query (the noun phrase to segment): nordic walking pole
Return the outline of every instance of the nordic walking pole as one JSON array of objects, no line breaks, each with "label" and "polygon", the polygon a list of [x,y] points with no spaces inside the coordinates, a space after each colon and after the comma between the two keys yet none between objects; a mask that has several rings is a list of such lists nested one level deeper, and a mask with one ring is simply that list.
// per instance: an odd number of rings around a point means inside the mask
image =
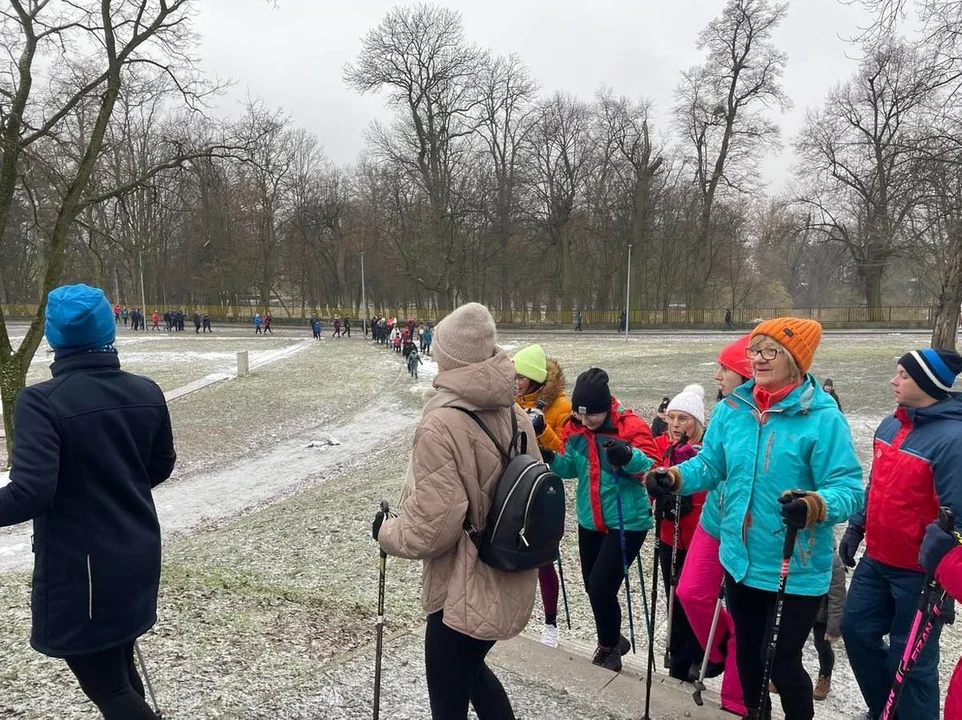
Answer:
[{"label": "nordic walking pole", "polygon": [[680,526],[681,500],[680,496],[675,496],[673,531],[673,542],[671,554],[671,574],[669,584],[668,613],[666,645],[663,664],[666,669],[671,667],[671,642],[678,575],[677,562],[677,554],[680,537]]},{"label": "nordic walking pole", "polygon": [[623,509],[619,483],[616,487],[616,499],[619,527],[619,533],[626,593],[631,647],[632,653],[636,653],[636,648],[633,621],[633,612],[631,598],[629,565],[628,567],[626,542],[624,524]]},{"label": "nordic walking pole", "polygon": [[704,682],[707,672],[710,654],[718,624],[724,593],[725,585],[723,580],[720,586],[713,614],[713,616],[698,679],[693,684],[695,689],[693,693],[693,699],[697,706],[703,706],[702,692],[706,689]]},{"label": "nordic walking pole", "polygon": [[[677,554],[680,538],[681,497],[675,495],[673,527],[673,541],[671,555],[671,575],[669,585],[667,631],[666,645],[663,663],[665,668],[669,670],[671,663],[671,637],[673,624],[677,579]],[[666,458],[672,463],[674,450],[678,447],[688,442],[689,438],[687,432],[683,432],[678,441],[670,446],[666,452]]]},{"label": "nordic walking pole", "polygon": [[159,707],[152,685],[150,678],[139,643],[135,639],[134,646],[138,661],[143,672],[146,687],[156,714],[159,720],[163,720],[163,715]]},{"label": "nordic walking pole", "polygon": [[640,551],[636,557],[641,594],[643,602],[643,609],[644,613],[649,645],[652,641],[654,630],[651,620],[646,585],[643,572]]},{"label": "nordic walking pole", "polygon": [[[785,590],[798,529],[788,525],[783,546],[782,561],[775,605],[775,611],[767,648],[763,672],[762,684],[757,709],[749,715],[755,718],[763,718],[769,699],[769,685],[776,649],[784,601]],[[804,493],[792,493],[797,497],[804,496]]]},{"label": "nordic walking pole", "polygon": [[[895,677],[882,713],[879,720],[888,720],[893,717],[898,704],[903,687],[921,652],[936,621],[941,613],[945,596],[944,592],[930,613],[929,606],[932,594],[938,586],[935,580],[934,569],[927,571],[917,610],[903,652],[902,657],[896,670]],[[944,506],[940,508],[938,520],[939,527],[949,533],[955,528],[954,515],[951,509]],[[923,625],[923,617],[928,619]]]},{"label": "nordic walking pole", "polygon": [[567,596],[561,555],[559,550],[557,561],[558,565],[559,577],[561,589],[566,617],[567,629],[570,630],[571,628],[568,600]]},{"label": "nordic walking pole", "polygon": [[[379,712],[381,677],[383,634],[384,627],[385,583],[387,553],[381,548],[379,562],[378,600],[377,604],[375,666],[373,720],[379,720]],[[381,501],[380,508],[386,519],[389,515],[389,507],[387,501]]]},{"label": "nordic walking pole", "polygon": [[657,596],[660,544],[660,536],[658,530],[662,515],[661,502],[656,499],[654,517],[655,521],[653,565],[653,573],[651,596],[651,622],[652,636],[649,643],[646,679],[646,694],[644,720],[651,720],[650,713],[650,706],[652,679],[655,668],[655,657],[653,640],[655,619],[657,610]]}]

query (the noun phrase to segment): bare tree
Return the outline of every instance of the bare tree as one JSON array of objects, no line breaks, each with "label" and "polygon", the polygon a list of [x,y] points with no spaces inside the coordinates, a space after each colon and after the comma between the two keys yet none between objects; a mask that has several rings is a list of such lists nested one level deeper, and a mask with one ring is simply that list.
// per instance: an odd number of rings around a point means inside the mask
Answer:
[{"label": "bare tree", "polygon": [[820,230],[826,238],[842,244],[850,254],[863,287],[865,302],[878,317],[882,306],[882,282],[887,266],[903,249],[903,229],[916,201],[917,187],[913,168],[920,131],[921,113],[933,90],[932,74],[919,60],[917,51],[901,42],[887,41],[870,49],[853,79],[831,91],[822,111],[811,113],[795,147],[800,158],[799,174],[806,184],[798,199],[812,215],[813,228]]},{"label": "bare tree", "polygon": [[[459,260],[463,249],[458,246],[459,174],[465,167],[469,140],[477,128],[476,110],[480,102],[478,75],[485,61],[485,53],[466,41],[460,15],[450,9],[421,4],[411,8],[399,7],[391,10],[380,24],[366,35],[357,62],[345,66],[345,81],[360,93],[388,91],[388,103],[399,111],[399,119],[391,134],[376,126],[374,136],[383,156],[407,170],[426,196],[430,213],[427,230],[434,251],[430,259],[441,263],[433,277],[428,279],[419,274],[420,283],[435,291],[449,304],[455,299]],[[413,275],[415,268],[410,263],[406,270]]]},{"label": "bare tree", "polygon": [[682,80],[677,90],[676,121],[694,165],[695,183],[700,192],[701,205],[693,253],[700,276],[692,279],[695,289],[693,297],[696,308],[705,306],[719,248],[712,233],[713,211],[717,196],[729,193],[748,193],[757,189],[757,161],[763,149],[778,141],[778,128],[768,117],[769,111],[786,109],[791,104],[780,86],[787,55],[774,46],[773,33],[787,13],[787,4],[758,0],[729,0],[720,16],[713,20],[700,35],[698,47],[708,53],[705,62],[682,73]]},{"label": "bare tree", "polygon": [[[90,112],[84,141],[74,163],[64,167],[64,188],[45,248],[39,307],[20,346],[14,351],[0,312],[0,385],[8,451],[13,438],[13,410],[15,394],[24,386],[27,369],[42,338],[47,292],[59,283],[63,269],[65,248],[76,219],[84,207],[109,195],[122,194],[127,188],[115,188],[95,196],[88,195],[88,185],[101,153],[108,125],[131,68],[136,65],[175,80],[183,98],[192,104],[199,100],[187,48],[194,46],[188,18],[189,0],[128,0],[122,3],[109,0],[53,3],[48,0],[10,0],[6,9],[0,10],[0,32],[5,56],[0,67],[0,238],[5,238],[26,158],[44,143],[65,146],[72,119],[82,106]],[[65,47],[87,47],[83,61],[75,61]],[[130,183],[139,184],[144,178],[135,178]]]},{"label": "bare tree", "polygon": [[[604,167],[611,169],[614,183],[627,203],[626,221],[627,231],[620,239],[619,255],[626,252],[628,243],[632,245],[638,261],[635,274],[634,306],[640,306],[643,294],[647,291],[648,283],[637,282],[638,277],[645,277],[648,273],[648,261],[656,254],[653,245],[652,229],[655,218],[655,182],[665,160],[653,143],[649,121],[650,105],[647,101],[634,102],[625,97],[616,98],[610,90],[598,92],[596,116],[599,128],[595,135]],[[623,273],[617,275],[619,286],[628,279]],[[625,288],[619,287],[622,296]]]},{"label": "bare tree", "polygon": [[962,157],[955,143],[943,142],[940,151],[933,147],[918,162],[916,172],[922,186],[920,198],[910,220],[910,240],[914,258],[921,260],[922,271],[920,279],[929,287],[936,300],[935,314],[931,346],[942,348],[956,348],[962,301]]},{"label": "bare tree", "polygon": [[576,270],[573,248],[574,238],[573,217],[584,199],[584,188],[594,153],[590,134],[592,126],[591,109],[587,104],[572,97],[558,93],[539,105],[536,122],[529,136],[530,163],[532,167],[531,189],[537,201],[537,216],[558,256],[561,294],[561,309],[570,311],[573,307]]},{"label": "bare tree", "polygon": [[537,87],[528,70],[515,55],[489,59],[480,77],[481,102],[479,108],[478,131],[483,140],[485,151],[482,165],[490,168],[490,201],[482,206],[488,210],[488,219],[497,252],[493,266],[499,280],[499,298],[502,309],[508,306],[508,291],[511,281],[510,272],[515,264],[508,254],[522,215],[520,207],[524,143],[533,125],[531,121]]}]

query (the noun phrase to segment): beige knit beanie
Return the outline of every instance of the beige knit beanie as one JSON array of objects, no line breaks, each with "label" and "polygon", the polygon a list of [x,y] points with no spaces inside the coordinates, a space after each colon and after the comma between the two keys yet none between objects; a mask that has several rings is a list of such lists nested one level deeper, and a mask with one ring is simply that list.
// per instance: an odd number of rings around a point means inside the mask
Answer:
[{"label": "beige knit beanie", "polygon": [[491,314],[484,305],[477,303],[468,303],[458,308],[444,318],[436,327],[431,353],[437,362],[440,371],[450,370],[485,361],[492,357],[496,350],[496,326]]}]

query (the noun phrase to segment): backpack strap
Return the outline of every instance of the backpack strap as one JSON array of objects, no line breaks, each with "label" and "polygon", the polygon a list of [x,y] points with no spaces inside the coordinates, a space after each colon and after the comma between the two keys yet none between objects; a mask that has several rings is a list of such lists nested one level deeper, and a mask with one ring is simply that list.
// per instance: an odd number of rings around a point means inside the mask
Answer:
[{"label": "backpack strap", "polygon": [[521,434],[521,452],[525,452],[526,448],[526,436],[520,433],[517,424],[517,420],[513,407],[511,411],[512,437],[507,450],[503,447],[491,431],[475,412],[459,406],[449,406],[453,409],[459,410],[470,417],[482,430],[493,443],[501,456],[503,465],[506,466],[512,458],[511,452],[518,444],[518,438]]},{"label": "backpack strap", "polygon": [[[518,436],[521,436],[520,448],[522,453],[526,452],[527,438],[524,433],[519,433],[514,407],[510,408],[511,412],[512,434],[509,450],[505,450],[491,431],[475,412],[459,406],[447,406],[460,411],[470,417],[482,430],[492,442],[498,451],[502,459],[503,468],[506,468],[511,459],[509,451],[518,445]],[[466,515],[462,527],[476,547],[480,547],[481,538],[479,530],[475,528]]]}]

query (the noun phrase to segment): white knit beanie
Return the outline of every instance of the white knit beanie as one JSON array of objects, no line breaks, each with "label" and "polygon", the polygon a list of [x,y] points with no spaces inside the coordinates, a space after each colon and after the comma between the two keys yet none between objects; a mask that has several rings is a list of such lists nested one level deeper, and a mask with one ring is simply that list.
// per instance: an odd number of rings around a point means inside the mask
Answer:
[{"label": "white knit beanie", "polygon": [[704,402],[705,392],[703,387],[698,384],[693,384],[685,387],[682,392],[675,396],[670,402],[667,407],[666,412],[679,411],[687,413],[695,418],[704,428],[705,424],[705,407]]},{"label": "white knit beanie", "polygon": [[440,371],[450,370],[486,361],[494,355],[496,350],[496,326],[491,314],[484,305],[477,303],[468,303],[458,308],[444,318],[436,327],[431,349]]}]

